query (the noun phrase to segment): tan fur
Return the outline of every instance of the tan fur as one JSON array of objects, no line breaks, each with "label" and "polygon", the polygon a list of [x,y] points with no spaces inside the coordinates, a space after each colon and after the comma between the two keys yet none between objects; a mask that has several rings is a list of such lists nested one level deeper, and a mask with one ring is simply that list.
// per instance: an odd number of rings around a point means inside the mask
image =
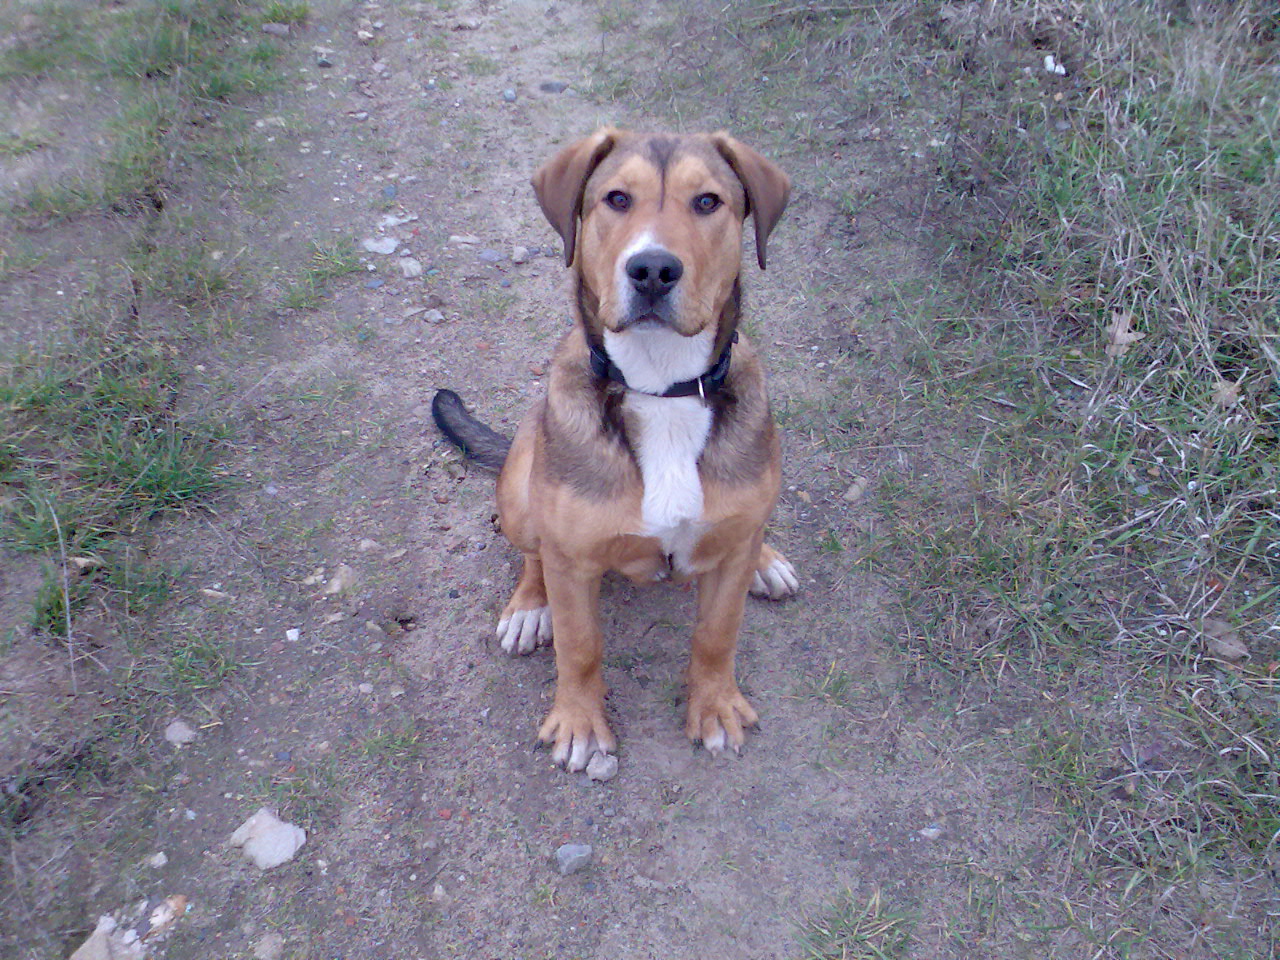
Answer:
[{"label": "tan fur", "polygon": [[[683,263],[678,311],[670,323],[684,337],[712,329],[717,351],[736,333],[743,221],[754,213],[761,264],[768,234],[786,203],[788,180],[773,164],[725,134],[678,137],[641,135],[607,128],[564,149],[539,170],[532,181],[543,210],[562,237],[575,275],[578,324],[561,342],[552,364],[547,395],[520,426],[498,482],[497,497],[502,530],[524,556],[523,574],[503,617],[550,604],[558,680],[554,704],[538,734],[555,745],[555,758],[580,767],[584,744],[610,752],[617,745],[603,713],[602,638],[596,611],[602,574],[612,569],[641,581],[652,581],[669,570],[659,539],[642,534],[643,480],[628,441],[623,404],[627,388],[591,375],[586,342],[629,322],[616,290],[620,258],[636,238],[646,233]],[[755,350],[743,337],[735,346],[724,390],[706,399],[713,411],[710,435],[698,463],[703,495],[702,527],[687,575],[698,583],[698,610],[688,674],[687,736],[738,749],[758,715],[737,690],[733,663],[746,594],[755,574],[785,560],[762,543],[764,525],[776,501],[780,479],[779,450]],[[693,199],[708,192],[723,198],[724,207],[707,216],[693,210]],[[604,201],[616,189],[632,197],[631,208],[620,214]]]}]

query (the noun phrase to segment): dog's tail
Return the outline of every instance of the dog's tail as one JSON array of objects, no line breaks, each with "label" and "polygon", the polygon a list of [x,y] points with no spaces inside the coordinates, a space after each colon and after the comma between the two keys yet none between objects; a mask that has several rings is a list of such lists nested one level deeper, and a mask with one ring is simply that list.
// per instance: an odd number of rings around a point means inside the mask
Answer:
[{"label": "dog's tail", "polygon": [[432,415],[441,432],[451,441],[459,447],[466,456],[493,470],[501,470],[511,446],[511,440],[475,419],[455,392],[443,388],[435,394],[432,404]]}]

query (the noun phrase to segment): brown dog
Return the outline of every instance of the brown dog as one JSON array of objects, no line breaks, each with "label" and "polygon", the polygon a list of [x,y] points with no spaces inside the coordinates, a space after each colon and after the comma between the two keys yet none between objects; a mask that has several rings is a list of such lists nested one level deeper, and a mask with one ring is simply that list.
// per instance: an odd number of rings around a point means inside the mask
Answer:
[{"label": "brown dog", "polygon": [[496,628],[503,649],[525,655],[553,637],[558,681],[554,704],[538,733],[553,745],[554,761],[581,770],[595,752],[617,747],[604,714],[603,641],[596,609],[602,575],[612,569],[640,581],[697,580],[697,618],[688,673],[687,735],[713,752],[740,745],[758,715],[738,690],[733,666],[746,593],[781,599],[799,588],[792,566],[763,542],[763,531],[780,489],[779,449],[756,350],[738,334],[742,227],[753,216],[758,262],[765,267],[767,238],[789,199],[789,180],[777,166],[724,133],[686,136],[646,135],[606,128],[563,149],[534,174],[533,186],[543,211],[564,240],[566,261],[574,272],[577,325],[561,342],[552,364],[547,395],[521,424],[512,444],[474,420],[450,390],[437,393],[432,410],[442,431],[478,460],[500,469],[497,496],[502,531],[524,555],[524,573]]}]

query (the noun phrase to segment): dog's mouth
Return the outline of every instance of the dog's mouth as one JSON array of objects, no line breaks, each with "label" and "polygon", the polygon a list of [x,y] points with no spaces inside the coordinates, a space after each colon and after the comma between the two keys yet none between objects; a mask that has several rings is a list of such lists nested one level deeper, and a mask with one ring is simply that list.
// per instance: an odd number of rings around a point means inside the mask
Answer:
[{"label": "dog's mouth", "polygon": [[620,332],[625,330],[653,328],[671,329],[682,333],[672,311],[668,309],[656,309],[650,308],[640,311],[636,311],[632,315],[623,317],[616,329]]}]

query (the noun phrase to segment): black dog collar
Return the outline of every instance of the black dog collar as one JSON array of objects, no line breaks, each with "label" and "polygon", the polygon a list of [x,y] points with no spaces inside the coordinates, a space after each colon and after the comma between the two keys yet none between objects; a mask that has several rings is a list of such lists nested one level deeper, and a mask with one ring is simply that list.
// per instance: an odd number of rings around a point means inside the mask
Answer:
[{"label": "black dog collar", "polygon": [[697,395],[705,399],[716,392],[723,386],[729,370],[733,343],[737,342],[738,336],[736,330],[712,367],[699,377],[676,383],[660,394],[655,394],[639,390],[628,385],[622,372],[611,360],[603,346],[588,341],[591,371],[597,378],[611,380],[635,392],[653,396],[672,398]]}]

